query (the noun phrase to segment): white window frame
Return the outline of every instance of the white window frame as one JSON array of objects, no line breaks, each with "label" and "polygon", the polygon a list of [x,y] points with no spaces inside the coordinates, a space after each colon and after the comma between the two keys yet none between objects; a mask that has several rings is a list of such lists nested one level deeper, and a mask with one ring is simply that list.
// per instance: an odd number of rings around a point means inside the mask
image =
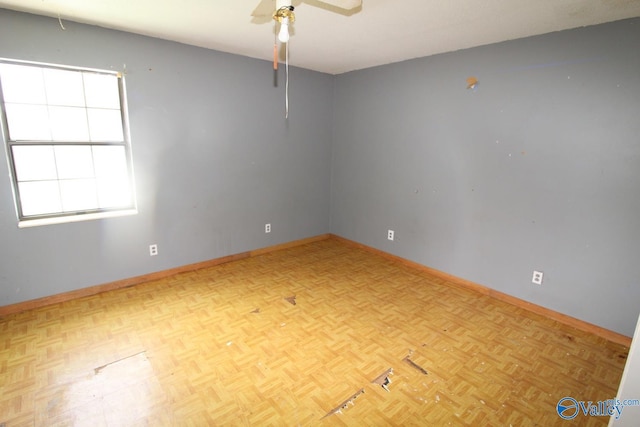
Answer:
[{"label": "white window frame", "polygon": [[[118,87],[119,109],[122,128],[122,138],[119,138],[120,130],[116,130],[118,137],[95,140],[88,138],[56,138],[54,129],[56,125],[52,112],[57,106],[46,99],[44,104],[38,103],[33,105],[43,106],[49,111],[48,124],[52,135],[50,139],[12,139],[0,72],[0,127],[2,132],[10,173],[18,224],[19,228],[43,225],[81,221],[127,215],[137,214],[136,197],[135,190],[124,77],[122,73],[110,71],[0,58],[0,64],[6,64],[33,67],[43,70],[59,70],[94,75],[105,75],[117,78]],[[98,182],[95,161],[100,158],[95,152],[94,147],[123,147],[126,165],[119,164],[126,169],[126,179],[122,168],[119,178],[128,193],[122,192],[124,201],[110,205],[106,203],[101,206],[98,202],[89,207],[65,207],[61,200],[59,210],[38,213],[25,212],[20,193],[20,186],[29,181],[19,180],[14,151],[27,147],[41,147],[44,152],[51,146],[51,152],[60,153],[66,149],[78,151],[77,147],[89,147],[90,159],[87,163],[93,174],[84,182],[92,182],[96,189],[94,194],[99,198]],[[77,179],[73,184],[61,177],[63,171],[60,159],[55,159],[56,177],[47,179],[47,183],[56,183],[59,192],[64,185],[78,184],[84,180]],[[84,107],[78,107],[87,117],[96,110],[89,107],[85,103]],[[82,127],[89,126],[88,122],[79,122]],[[123,151],[107,149],[110,151],[118,151],[120,156]],[[100,182],[110,182],[108,177]],[[62,73],[67,77],[73,74]],[[111,114],[118,110],[110,109]]]}]

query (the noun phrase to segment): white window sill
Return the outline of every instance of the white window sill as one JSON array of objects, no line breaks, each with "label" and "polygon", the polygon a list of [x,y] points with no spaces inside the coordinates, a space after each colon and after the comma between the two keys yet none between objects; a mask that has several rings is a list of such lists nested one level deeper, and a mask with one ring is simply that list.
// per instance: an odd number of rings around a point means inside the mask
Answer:
[{"label": "white window sill", "polygon": [[136,215],[138,213],[137,209],[127,209],[129,210],[124,210],[75,215],[47,218],[18,221],[18,228],[24,228],[47,225],[76,222],[99,219],[132,215]]}]

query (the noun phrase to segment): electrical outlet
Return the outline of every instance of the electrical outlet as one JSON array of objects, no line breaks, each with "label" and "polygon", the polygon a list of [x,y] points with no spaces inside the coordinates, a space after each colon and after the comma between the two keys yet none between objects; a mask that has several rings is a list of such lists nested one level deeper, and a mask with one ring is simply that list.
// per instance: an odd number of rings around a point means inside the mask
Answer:
[{"label": "electrical outlet", "polygon": [[150,256],[154,256],[158,255],[158,246],[157,244],[153,244],[149,246],[149,250]]},{"label": "electrical outlet", "polygon": [[543,277],[543,272],[534,270],[533,273],[532,279],[532,283],[539,285],[543,284],[542,283]]},{"label": "electrical outlet", "polygon": [[265,225],[265,233],[270,233],[271,231],[271,225],[272,224],[268,223],[266,224]]},{"label": "electrical outlet", "polygon": [[394,239],[394,231],[392,230],[388,230],[388,232],[387,236],[388,240],[393,241]]}]

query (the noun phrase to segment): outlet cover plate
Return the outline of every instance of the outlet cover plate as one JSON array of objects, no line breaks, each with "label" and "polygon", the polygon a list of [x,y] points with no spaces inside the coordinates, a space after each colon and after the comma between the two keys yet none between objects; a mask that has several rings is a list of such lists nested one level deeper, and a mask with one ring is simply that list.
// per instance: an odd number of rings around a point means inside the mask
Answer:
[{"label": "outlet cover plate", "polygon": [[539,285],[541,285],[543,280],[543,272],[534,270],[533,273],[532,279],[532,283]]}]

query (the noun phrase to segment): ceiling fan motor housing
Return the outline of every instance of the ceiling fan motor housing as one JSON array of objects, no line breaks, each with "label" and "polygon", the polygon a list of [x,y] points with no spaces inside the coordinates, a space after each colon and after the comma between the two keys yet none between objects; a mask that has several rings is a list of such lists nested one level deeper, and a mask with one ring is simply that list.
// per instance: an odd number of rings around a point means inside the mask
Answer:
[{"label": "ceiling fan motor housing", "polygon": [[[294,6],[289,4],[285,4],[285,5],[277,8],[273,15],[273,19],[281,23],[282,23],[284,18],[288,18],[289,22],[291,23],[295,21]],[[289,1],[287,0],[284,2],[286,3]]]}]

